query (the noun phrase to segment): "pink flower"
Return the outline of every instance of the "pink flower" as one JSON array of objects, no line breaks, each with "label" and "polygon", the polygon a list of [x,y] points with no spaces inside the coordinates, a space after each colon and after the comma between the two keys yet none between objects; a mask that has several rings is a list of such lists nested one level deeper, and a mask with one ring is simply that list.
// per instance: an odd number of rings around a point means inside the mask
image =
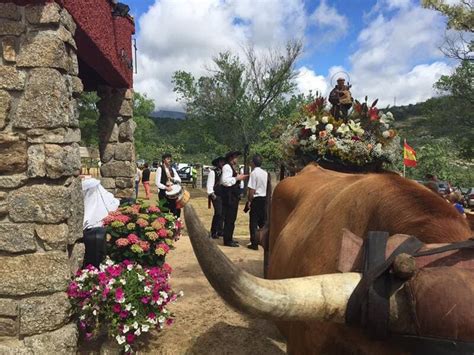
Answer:
[{"label": "pink flower", "polygon": [[121,312],[121,308],[120,304],[114,304],[114,307],[113,305],[112,309],[114,313],[119,313]]},{"label": "pink flower", "polygon": [[170,318],[166,320],[166,324],[169,326],[170,326],[174,323],[174,319]]},{"label": "pink flower", "polygon": [[160,210],[157,206],[153,205],[152,205],[148,208],[148,212],[151,213],[159,213],[160,211]]},{"label": "pink flower", "polygon": [[159,217],[158,220],[159,223],[163,225],[167,224],[166,223],[166,219],[163,217]]},{"label": "pink flower", "polygon": [[149,302],[149,297],[143,297],[142,296],[141,301],[143,304],[148,304]]},{"label": "pink flower", "polygon": [[152,319],[152,320],[156,319],[156,314],[152,312],[148,314],[148,318]]},{"label": "pink flower", "polygon": [[107,283],[109,279],[105,272],[99,272],[98,276],[99,284],[102,285],[106,284]]},{"label": "pink flower", "polygon": [[136,224],[143,228],[148,226],[149,225],[148,221],[144,220],[146,219],[140,218],[136,221]]},{"label": "pink flower", "polygon": [[158,236],[162,238],[166,238],[168,235],[168,231],[165,229],[162,229],[158,230]]},{"label": "pink flower", "polygon": [[139,240],[138,236],[135,234],[129,234],[127,238],[130,243],[133,244],[137,243]]},{"label": "pink flower", "polygon": [[140,247],[141,247],[144,252],[148,251],[150,248],[150,244],[146,241],[139,241],[138,243]]},{"label": "pink flower", "polygon": [[135,338],[135,335],[132,333],[130,333],[126,335],[126,340],[128,344],[129,342],[129,344],[134,342]]},{"label": "pink flower", "polygon": [[115,244],[120,247],[123,247],[129,245],[129,240],[126,238],[120,238],[116,240]]},{"label": "pink flower", "polygon": [[106,271],[110,276],[115,278],[121,275],[122,271],[122,267],[119,265],[113,265],[108,267],[107,267]]},{"label": "pink flower", "polygon": [[108,294],[110,293],[110,289],[109,287],[105,287],[102,293],[102,298],[105,299],[106,299]]},{"label": "pink flower", "polygon": [[115,294],[115,299],[119,302],[123,300],[124,298],[124,293],[122,288],[120,287],[116,289]]},{"label": "pink flower", "polygon": [[122,319],[128,318],[127,317],[129,313],[128,311],[122,311],[119,313],[119,317]]}]

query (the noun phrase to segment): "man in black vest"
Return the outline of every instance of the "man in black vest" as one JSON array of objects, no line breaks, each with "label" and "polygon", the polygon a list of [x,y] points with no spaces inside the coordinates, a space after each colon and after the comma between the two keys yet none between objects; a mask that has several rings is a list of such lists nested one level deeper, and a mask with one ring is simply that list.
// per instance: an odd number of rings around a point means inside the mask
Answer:
[{"label": "man in black vest", "polygon": [[211,238],[216,239],[223,235],[223,231],[222,198],[222,187],[220,184],[220,180],[222,173],[222,168],[225,163],[225,157],[218,157],[211,162],[214,168],[209,171],[206,187],[208,196],[208,201],[209,209],[211,202],[214,209],[214,213],[211,226]]},{"label": "man in black vest", "polygon": [[224,224],[224,246],[237,247],[240,245],[235,241],[233,239],[233,235],[240,197],[240,181],[244,180],[249,175],[239,174],[237,173],[238,169],[237,161],[242,152],[232,151],[225,155],[226,163],[223,167],[220,181],[222,186],[222,200]]},{"label": "man in black vest", "polygon": [[171,190],[173,184],[181,183],[181,180],[175,169],[171,167],[171,162],[172,158],[171,154],[167,153],[162,155],[162,163],[157,169],[156,173],[155,182],[159,190],[159,200],[161,201],[165,200],[167,202],[165,205],[175,216],[179,218],[181,210],[176,208],[176,200],[167,197],[166,192]]}]

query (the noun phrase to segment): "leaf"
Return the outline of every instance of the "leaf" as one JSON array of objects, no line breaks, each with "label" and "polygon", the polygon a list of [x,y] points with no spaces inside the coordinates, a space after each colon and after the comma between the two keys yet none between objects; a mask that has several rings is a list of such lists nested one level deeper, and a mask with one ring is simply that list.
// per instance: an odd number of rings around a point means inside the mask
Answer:
[{"label": "leaf", "polygon": [[375,107],[378,101],[378,99],[377,99],[372,103],[371,108]]}]

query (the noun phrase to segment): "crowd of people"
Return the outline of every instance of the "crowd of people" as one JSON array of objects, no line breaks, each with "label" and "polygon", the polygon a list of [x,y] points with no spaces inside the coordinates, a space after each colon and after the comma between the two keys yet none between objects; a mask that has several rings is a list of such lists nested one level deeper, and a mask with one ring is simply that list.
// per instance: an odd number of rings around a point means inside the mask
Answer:
[{"label": "crowd of people", "polygon": [[424,184],[425,186],[443,198],[449,203],[453,205],[459,213],[463,214],[463,217],[467,218],[462,202],[463,198],[462,194],[458,191],[454,191],[449,184],[447,189],[440,191],[439,187],[438,185],[439,181],[436,175],[430,174],[425,175],[426,182]]},{"label": "crowd of people", "polygon": [[[239,170],[238,160],[242,154],[238,151],[230,151],[224,156],[220,156],[214,159],[207,179],[206,188],[209,203],[214,210],[211,226],[210,237],[216,239],[222,237],[224,246],[233,247],[240,247],[234,239],[235,223],[238,215],[239,203],[242,196],[242,183],[248,179],[248,190],[247,201],[243,212],[249,212],[249,226],[250,242],[247,247],[254,250],[258,250],[259,241],[257,235],[257,230],[264,227],[267,220],[267,198],[270,185],[270,174],[261,168],[263,161],[261,155],[254,155],[251,161],[252,172],[248,175]],[[170,197],[169,192],[173,190],[173,186],[181,184],[181,179],[176,170],[172,165],[172,155],[167,153],[162,156],[162,160],[156,171],[155,183],[158,188],[158,196],[160,203],[166,207],[179,218],[181,212],[176,199]],[[135,191],[137,199],[139,186],[141,181],[145,192],[145,199],[151,199],[150,184],[150,168],[146,162],[141,169],[137,168],[135,179]]]}]

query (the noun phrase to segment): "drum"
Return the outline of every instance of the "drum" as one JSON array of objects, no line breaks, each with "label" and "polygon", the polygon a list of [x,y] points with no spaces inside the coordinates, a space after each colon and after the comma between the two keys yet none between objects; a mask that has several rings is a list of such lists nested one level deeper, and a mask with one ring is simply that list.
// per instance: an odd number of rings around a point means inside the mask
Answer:
[{"label": "drum", "polygon": [[183,189],[183,193],[182,194],[178,199],[176,203],[176,207],[178,208],[182,208],[189,202],[190,198],[190,193],[186,190]]},{"label": "drum", "polygon": [[165,193],[168,199],[179,199],[182,194],[183,190],[182,186],[178,184],[174,184],[173,186],[172,184],[172,189],[168,191],[168,189]]}]

